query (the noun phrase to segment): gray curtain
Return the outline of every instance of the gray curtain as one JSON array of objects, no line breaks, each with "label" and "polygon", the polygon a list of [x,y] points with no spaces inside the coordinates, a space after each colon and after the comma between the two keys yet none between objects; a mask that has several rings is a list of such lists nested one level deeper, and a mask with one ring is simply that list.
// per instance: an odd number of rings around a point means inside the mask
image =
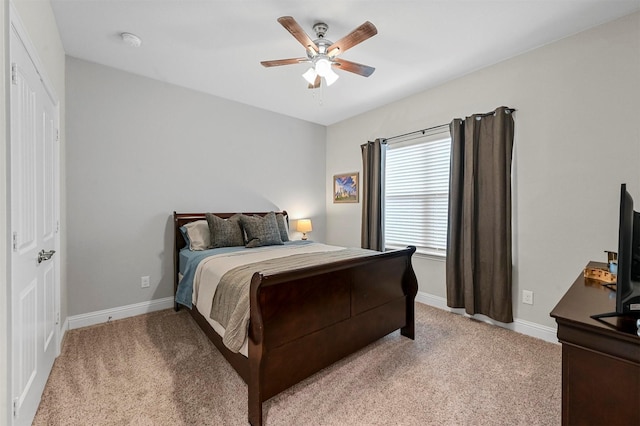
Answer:
[{"label": "gray curtain", "polygon": [[454,119],[450,125],[452,141],[451,152],[448,235],[446,265],[447,306],[454,308],[464,308],[468,314],[484,314],[496,320],[507,323],[513,321],[512,306],[511,168],[514,126],[511,108],[501,107],[491,113],[474,115],[465,119]]},{"label": "gray curtain", "polygon": [[362,217],[361,244],[362,248],[371,249],[380,251],[384,251],[383,224],[383,198],[382,193],[383,183],[384,151],[385,145],[379,138],[374,141],[361,145],[363,164],[362,189]]}]

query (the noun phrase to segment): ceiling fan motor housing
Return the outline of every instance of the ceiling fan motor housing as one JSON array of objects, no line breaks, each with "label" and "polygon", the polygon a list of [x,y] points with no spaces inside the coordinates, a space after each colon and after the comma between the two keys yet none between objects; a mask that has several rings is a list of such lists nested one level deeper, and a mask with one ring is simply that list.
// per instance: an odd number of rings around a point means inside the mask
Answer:
[{"label": "ceiling fan motor housing", "polygon": [[317,38],[314,42],[318,48],[318,53],[307,50],[307,54],[309,58],[313,60],[317,55],[326,56],[328,47],[332,45],[333,42],[323,37],[328,29],[328,25],[324,23],[316,23],[313,27],[313,29],[316,34]]}]

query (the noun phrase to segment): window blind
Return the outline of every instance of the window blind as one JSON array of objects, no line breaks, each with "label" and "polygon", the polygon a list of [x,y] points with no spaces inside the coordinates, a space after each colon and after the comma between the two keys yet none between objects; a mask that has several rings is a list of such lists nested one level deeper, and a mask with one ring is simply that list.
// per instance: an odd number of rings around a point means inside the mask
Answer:
[{"label": "window blind", "polygon": [[442,256],[446,255],[450,151],[451,141],[448,131],[407,141],[387,145],[385,168],[385,191],[384,228],[386,248],[401,248],[410,245],[416,246],[418,252]]}]

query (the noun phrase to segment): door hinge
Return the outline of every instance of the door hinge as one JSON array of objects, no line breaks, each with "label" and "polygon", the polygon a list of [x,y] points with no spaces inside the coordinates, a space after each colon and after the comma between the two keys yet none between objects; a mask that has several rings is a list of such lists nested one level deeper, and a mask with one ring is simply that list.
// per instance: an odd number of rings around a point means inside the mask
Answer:
[{"label": "door hinge", "polygon": [[17,396],[13,401],[13,417],[16,418],[18,414],[18,409],[19,399]]},{"label": "door hinge", "polygon": [[56,140],[58,143],[60,139],[59,138],[59,129],[56,129]]},{"label": "door hinge", "polygon": [[56,222],[56,231],[54,232],[58,233],[60,229],[60,224],[59,220],[57,221]]},{"label": "door hinge", "polygon": [[11,81],[13,85],[17,85],[17,65],[16,63],[12,63],[11,68]]},{"label": "door hinge", "polygon": [[60,312],[57,312],[56,315],[56,320],[55,324],[58,325],[60,324]]},{"label": "door hinge", "polygon": [[17,247],[18,243],[17,244],[18,236],[16,231],[14,231],[12,235],[12,243],[13,251],[17,251]]}]

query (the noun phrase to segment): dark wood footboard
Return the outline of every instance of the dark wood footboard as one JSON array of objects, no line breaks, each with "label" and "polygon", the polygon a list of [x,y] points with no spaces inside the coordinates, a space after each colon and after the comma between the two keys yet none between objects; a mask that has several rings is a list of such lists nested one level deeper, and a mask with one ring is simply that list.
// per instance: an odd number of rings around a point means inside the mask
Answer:
[{"label": "dark wood footboard", "polygon": [[254,275],[251,284],[251,314],[249,340],[249,420],[252,425],[260,425],[262,421],[262,402],[266,400],[324,368],[398,329],[407,337],[414,339],[414,300],[417,293],[417,282],[411,264],[411,257],[416,248],[411,247],[404,250],[393,251],[370,257],[354,259],[270,276]]},{"label": "dark wood footboard", "polygon": [[[414,339],[414,302],[418,287],[411,260],[415,247],[408,248],[270,275],[253,274],[250,290],[250,316],[248,350],[248,359],[231,352],[222,344],[222,340],[211,328],[204,317],[193,308],[192,313],[196,321],[240,375],[248,383],[248,421],[255,426],[263,424],[262,403],[277,394],[326,367],[394,331],[399,329],[404,336]],[[178,229],[188,217],[192,220],[201,219],[205,214],[178,215],[174,213],[176,228],[176,240],[183,239]]]}]

